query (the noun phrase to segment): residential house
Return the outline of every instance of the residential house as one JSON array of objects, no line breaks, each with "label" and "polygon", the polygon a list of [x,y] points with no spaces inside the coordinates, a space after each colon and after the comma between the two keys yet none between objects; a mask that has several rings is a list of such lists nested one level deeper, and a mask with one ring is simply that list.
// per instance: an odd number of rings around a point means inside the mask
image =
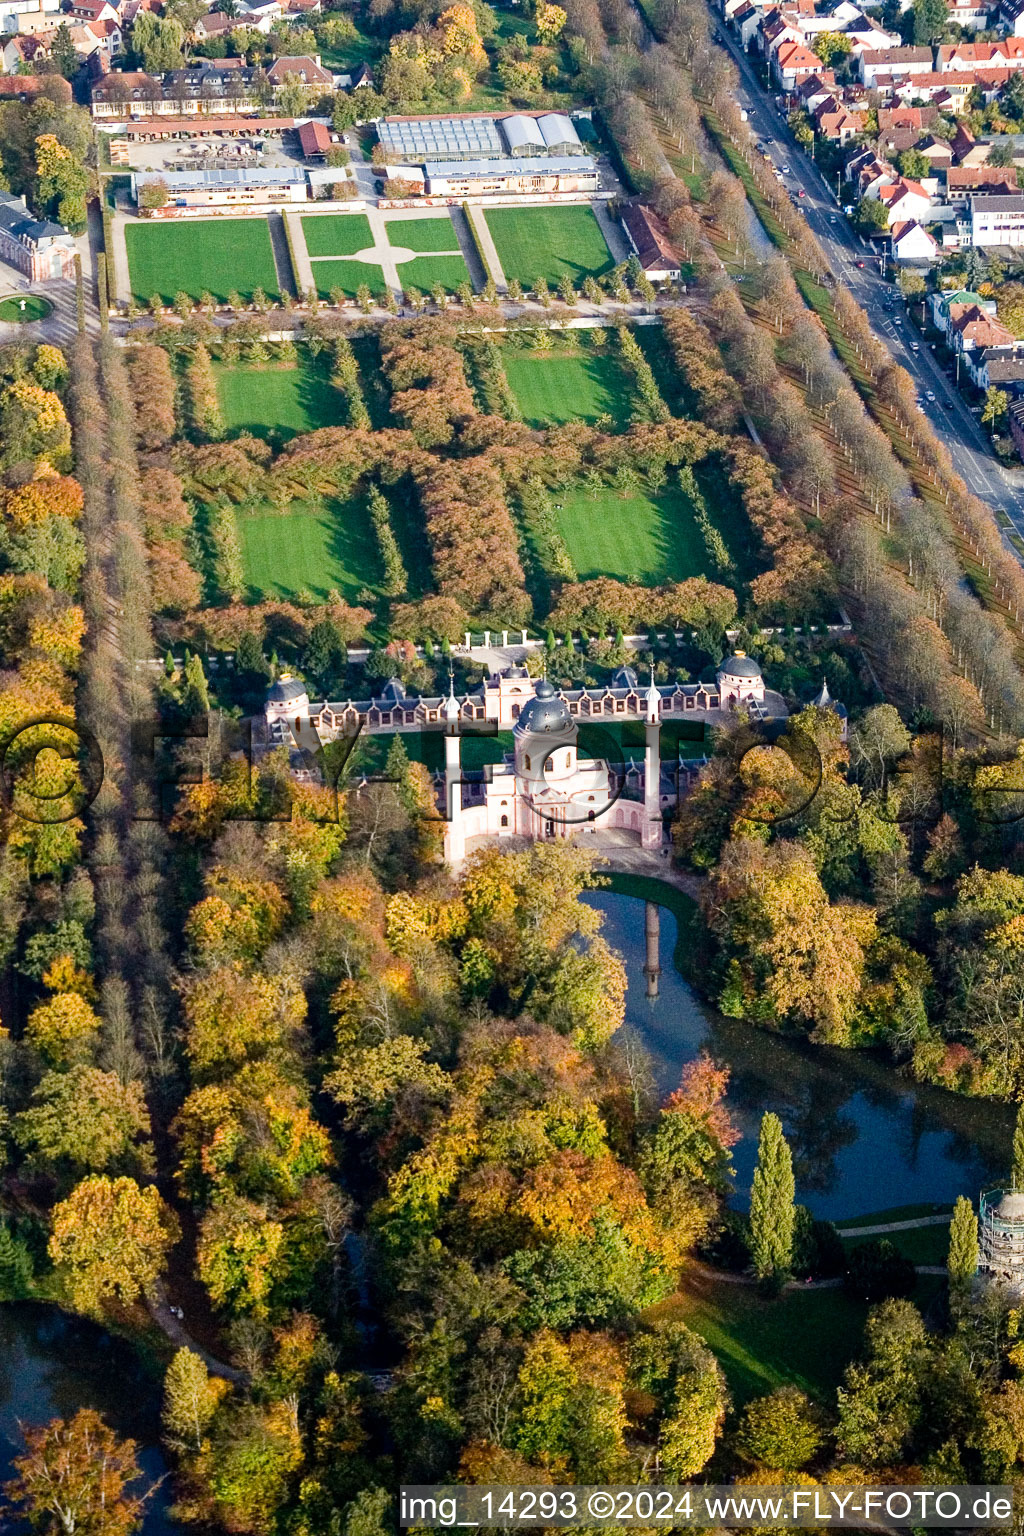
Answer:
[{"label": "residential house", "polygon": [[284,6],[277,0],[263,0],[263,3],[250,5],[240,4],[237,24],[257,31],[264,35],[269,34],[275,22],[283,16]]},{"label": "residential house", "polygon": [[917,46],[908,46],[881,50],[867,50],[860,56],[859,65],[862,84],[870,87],[880,82],[885,82],[897,75],[931,73],[933,65],[932,51],[929,47]]},{"label": "residential house", "polygon": [[110,21],[117,22],[119,18],[118,10],[106,0],[73,0],[68,12],[74,20],[84,23],[89,23],[101,21]]},{"label": "residential house", "polygon": [[971,32],[981,30],[989,27],[989,7],[986,3],[979,4],[974,0],[951,0],[948,9],[948,20]]},{"label": "residential house", "polygon": [[816,132],[823,137],[841,145],[845,144],[859,132],[863,126],[863,118],[848,111],[842,102],[827,101],[820,104],[813,114],[813,121]]},{"label": "residential house", "polygon": [[945,170],[951,166],[953,158],[951,149],[948,142],[929,134],[914,147],[929,161],[930,174],[934,174],[939,169]]},{"label": "residential house", "polygon": [[622,223],[628,238],[645,274],[651,282],[661,282],[679,279],[680,263],[668,237],[668,231],[659,217],[649,208],[638,202],[629,202],[623,210]]},{"label": "residential house", "polygon": [[975,195],[970,199],[971,221],[971,240],[975,247],[1004,247],[1019,248],[1024,245],[1024,194],[1018,193],[1011,195]]},{"label": "residential house", "polygon": [[832,102],[839,99],[840,92],[835,83],[834,72],[829,70],[824,70],[801,79],[794,92],[798,104],[811,114],[824,102]]},{"label": "residential house", "polygon": [[756,35],[760,24],[761,12],[747,0],[740,0],[740,4],[735,9],[729,19],[743,49],[748,50],[751,41]]},{"label": "residential house", "polygon": [[926,214],[931,205],[931,197],[924,187],[918,182],[905,178],[900,178],[896,183],[880,186],[874,194],[887,210],[889,227],[903,221],[920,221]]},{"label": "residential house", "polygon": [[891,247],[893,258],[900,262],[932,262],[937,258],[938,246],[932,235],[916,220],[897,221],[890,229]]},{"label": "residential house", "polygon": [[976,69],[1008,68],[1013,69],[1024,68],[1024,37],[1008,37],[995,42],[960,43],[941,46],[937,49],[936,68],[939,73],[956,73]]},{"label": "residential house", "polygon": [[987,144],[978,144],[972,132],[964,123],[958,122],[951,143],[955,163],[959,166],[976,166],[982,164],[988,156],[989,148]]},{"label": "residential house", "polygon": [[931,311],[931,323],[943,336],[947,338],[951,309],[956,308],[962,310],[968,307],[976,307],[989,317],[997,314],[995,301],[987,300],[973,290],[959,289],[932,292],[927,301]]},{"label": "residential house", "polygon": [[215,37],[225,37],[236,27],[240,24],[238,18],[231,18],[217,11],[211,11],[198,19],[193,29],[193,36],[201,42]]},{"label": "residential house", "polygon": [[1024,394],[1024,356],[1018,353],[1012,354],[995,354],[990,360],[983,357],[977,371],[978,387],[986,390],[991,387],[1003,389],[1014,398],[1020,399]]},{"label": "residential house", "polygon": [[802,43],[786,41],[775,53],[773,63],[775,76],[782,88],[787,91],[793,91],[801,80],[820,71],[823,67],[821,59]]},{"label": "residential house", "polygon": [[1006,34],[1014,36],[1024,36],[1024,0],[1001,0],[996,15],[996,23],[1000,30]]},{"label": "residential house", "polygon": [[72,97],[71,85],[60,76],[51,74],[42,76],[12,75],[0,75],[0,99],[29,101],[33,100],[45,89],[48,96],[59,99],[62,104],[70,104]]},{"label": "residential house", "polygon": [[[118,56],[123,50],[123,33],[119,22],[106,19],[85,23],[81,31],[96,38],[98,50],[109,59]],[[89,47],[88,51],[90,55],[94,50]]]},{"label": "residential house", "polygon": [[366,62],[361,62],[350,76],[350,88],[354,90],[363,87],[374,88],[375,81],[372,69]]},{"label": "residential house", "polygon": [[980,305],[972,304],[952,304],[948,306],[947,341],[954,351],[967,352],[978,350],[1008,348],[1015,344],[1013,333],[1003,326],[996,316],[987,312]]},{"label": "residential house", "polygon": [[0,0],[0,35],[23,35],[44,33],[56,28],[62,18],[59,0]]},{"label": "residential house", "polygon": [[32,64],[35,60],[48,58],[49,46],[45,35],[18,35],[6,38],[0,51],[0,61],[4,73],[13,74],[21,68]]},{"label": "residential house", "polygon": [[846,175],[856,188],[858,198],[876,196],[883,186],[894,183],[898,177],[898,173],[890,163],[877,157],[869,150],[862,150],[847,163]]},{"label": "residential house", "polygon": [[966,205],[972,195],[981,191],[997,195],[1011,195],[1018,190],[1014,168],[978,165],[974,166],[949,167],[946,172],[946,198],[949,203]]}]

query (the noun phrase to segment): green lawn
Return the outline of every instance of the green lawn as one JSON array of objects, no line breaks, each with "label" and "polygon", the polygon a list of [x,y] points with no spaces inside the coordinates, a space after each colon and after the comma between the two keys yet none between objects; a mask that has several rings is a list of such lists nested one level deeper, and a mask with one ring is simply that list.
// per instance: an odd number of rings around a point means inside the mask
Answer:
[{"label": "green lawn", "polygon": [[342,259],[334,260],[318,260],[311,265],[320,298],[327,299],[332,288],[338,288],[350,296],[354,296],[361,285],[366,284],[374,294],[384,294],[386,290],[382,269],[379,265]]},{"label": "green lawn", "polygon": [[787,1291],[774,1301],[762,1298],[755,1287],[687,1275],[685,1290],[654,1309],[654,1313],[677,1315],[705,1339],[721,1362],[736,1407],[752,1397],[766,1394],[779,1385],[792,1384],[823,1401],[830,1402],[848,1361],[861,1350],[868,1305],[850,1298],[841,1288]]},{"label": "green lawn", "polygon": [[37,294],[28,294],[23,297],[10,296],[0,301],[0,321],[19,323],[28,323],[40,320],[51,313],[53,306],[49,299]]},{"label": "green lawn", "polygon": [[176,293],[184,291],[196,300],[206,290],[223,303],[234,290],[246,301],[258,286],[270,297],[280,291],[266,218],[220,218],[207,220],[174,222],[129,222],[125,229],[132,293],[137,302],[145,303],[157,293],[167,305],[173,303]]},{"label": "green lawn", "polygon": [[290,598],[303,589],[324,600],[333,588],[352,603],[363,589],[377,589],[380,577],[377,545],[366,507],[361,501],[312,507],[296,501],[285,514],[262,509],[237,511],[237,520],[243,556],[244,577],[254,600]]},{"label": "green lawn", "polygon": [[693,516],[692,504],[679,488],[668,484],[657,496],[639,491],[625,499],[610,486],[595,494],[583,486],[560,492],[554,506],[557,525],[581,580],[604,576],[649,586],[700,575],[718,579]]},{"label": "green lawn", "polygon": [[454,292],[461,283],[470,281],[469,273],[463,257],[459,255],[429,255],[417,257],[398,266],[398,275],[405,291],[413,287],[423,292],[430,292],[439,283],[449,292]]},{"label": "green lawn", "polygon": [[948,1224],[916,1228],[869,1237],[852,1235],[842,1239],[848,1255],[852,1248],[864,1243],[886,1240],[892,1243],[897,1251],[917,1265],[944,1265],[948,1257],[950,1228]]},{"label": "green lawn", "polygon": [[612,269],[614,262],[595,216],[589,207],[582,205],[564,208],[495,209],[485,213],[485,218],[496,247],[507,280],[517,279],[525,288],[532,288],[538,276],[554,286],[566,272],[577,284],[589,275],[598,276]]},{"label": "green lawn", "polygon": [[323,256],[344,256],[351,255],[373,246],[374,241],[367,216],[361,213],[347,214],[329,214],[304,216],[301,221],[308,254],[312,257]]},{"label": "green lawn", "polygon": [[593,422],[603,415],[610,415],[617,426],[626,426],[634,401],[631,381],[612,349],[564,352],[519,351],[506,347],[502,353],[506,376],[526,421],[532,428],[578,420]]},{"label": "green lawn", "polygon": [[273,436],[279,441],[323,426],[342,425],[345,419],[345,402],[343,394],[331,385],[329,360],[325,354],[313,359],[302,351],[295,364],[239,365],[214,364],[218,395],[227,428],[232,432],[246,432],[262,438]]},{"label": "green lawn", "polygon": [[442,217],[427,217],[411,219],[405,217],[386,220],[386,232],[389,244],[394,248],[404,248],[420,252],[458,252],[459,244],[450,216],[446,214]]}]

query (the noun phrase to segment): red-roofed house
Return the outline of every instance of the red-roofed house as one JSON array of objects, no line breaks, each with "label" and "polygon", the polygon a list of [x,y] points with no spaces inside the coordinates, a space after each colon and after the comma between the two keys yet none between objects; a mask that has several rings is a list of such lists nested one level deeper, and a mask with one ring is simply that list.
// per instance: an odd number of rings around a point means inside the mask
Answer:
[{"label": "red-roofed house", "polygon": [[102,21],[118,21],[118,10],[106,0],[73,0],[70,10],[70,14],[75,20],[86,23]]},{"label": "red-roofed house", "polygon": [[876,195],[888,212],[888,222],[890,229],[894,224],[904,221],[920,221],[925,215],[931,204],[931,197],[920,183],[902,177],[895,184],[879,187]]},{"label": "red-roofed house", "polygon": [[825,101],[812,113],[816,130],[821,136],[842,145],[859,132],[864,124],[861,116],[850,113],[841,102]]},{"label": "red-roofed house", "polygon": [[668,237],[667,229],[655,213],[639,202],[632,202],[626,205],[621,217],[626,234],[645,274],[651,282],[673,281],[680,276],[680,263]]},{"label": "red-roofed house", "polygon": [[773,63],[775,75],[784,90],[793,91],[800,80],[821,70],[823,61],[802,43],[787,42],[777,50]]},{"label": "red-roofed house", "polygon": [[308,160],[324,160],[332,146],[331,136],[326,126],[319,122],[307,121],[301,124],[298,130],[299,143],[304,158]]},{"label": "red-roofed house", "polygon": [[890,230],[892,253],[895,260],[903,262],[935,261],[938,250],[937,243],[930,233],[916,220],[904,220],[893,224]]}]

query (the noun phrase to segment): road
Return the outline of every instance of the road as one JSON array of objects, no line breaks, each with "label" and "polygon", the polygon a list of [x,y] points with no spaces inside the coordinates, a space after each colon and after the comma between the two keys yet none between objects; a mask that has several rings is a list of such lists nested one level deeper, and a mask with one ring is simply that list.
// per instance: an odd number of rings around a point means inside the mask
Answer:
[{"label": "road", "polygon": [[[782,185],[797,198],[807,222],[828,257],[834,277],[845,284],[865,310],[874,331],[915,382],[920,396],[936,395],[935,404],[926,401],[925,409],[951,454],[956,469],[972,491],[994,509],[1004,509],[1015,530],[1024,538],[1024,476],[1007,470],[994,460],[986,435],[926,343],[915,353],[909,344],[919,338],[897,293],[889,309],[884,301],[896,292],[882,277],[870,247],[856,235],[837,205],[836,193],[809,156],[801,149],[736,39],[720,26],[717,30],[718,43],[729,53],[739,73],[738,101],[747,110],[749,124],[758,139],[764,141],[776,166],[790,167]],[[1019,560],[1021,552],[1008,545]]]}]

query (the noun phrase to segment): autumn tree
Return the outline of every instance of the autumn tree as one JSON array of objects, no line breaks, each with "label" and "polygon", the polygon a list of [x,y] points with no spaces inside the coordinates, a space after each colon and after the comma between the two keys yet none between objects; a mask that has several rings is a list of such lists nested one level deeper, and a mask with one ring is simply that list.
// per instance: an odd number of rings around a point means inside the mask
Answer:
[{"label": "autumn tree", "polygon": [[735,1448],[744,1460],[756,1466],[792,1473],[806,1465],[815,1455],[824,1440],[824,1427],[806,1394],[792,1386],[783,1386],[766,1396],[750,1401],[745,1407],[734,1440]]},{"label": "autumn tree", "polygon": [[3,1486],[11,1507],[18,1510],[34,1531],[72,1536],[131,1536],[141,1525],[145,1498],[127,1492],[140,1476],[134,1440],[119,1440],[95,1410],[80,1409],[69,1422],[58,1418],[45,1425],[21,1427],[26,1449],[13,1460],[15,1476]]},{"label": "autumn tree", "polygon": [[783,1134],[781,1121],[773,1112],[766,1112],[762,1119],[757,1164],[753,1177],[750,1217],[750,1247],[755,1272],[760,1280],[780,1280],[788,1273],[792,1259],[795,1187],[790,1149]]},{"label": "autumn tree", "polygon": [[99,1313],[110,1300],[129,1305],[154,1289],[178,1232],[178,1222],[153,1185],[142,1189],[132,1178],[96,1176],[81,1181],[67,1199],[54,1206],[48,1252],[58,1269],[73,1305],[82,1312]]},{"label": "autumn tree", "polygon": [[83,1063],[74,1063],[65,1071],[49,1071],[35,1088],[31,1105],[14,1119],[14,1136],[33,1163],[67,1168],[74,1172],[148,1171],[149,1155],[146,1143],[150,1126],[142,1088],[135,1081],[123,1085],[116,1075]]},{"label": "autumn tree", "polygon": [[183,1452],[196,1453],[202,1450],[204,1438],[219,1404],[228,1389],[225,1382],[211,1377],[203,1359],[189,1348],[182,1348],[177,1351],[168,1367],[164,1381],[163,1423],[165,1440],[174,1448]]}]

